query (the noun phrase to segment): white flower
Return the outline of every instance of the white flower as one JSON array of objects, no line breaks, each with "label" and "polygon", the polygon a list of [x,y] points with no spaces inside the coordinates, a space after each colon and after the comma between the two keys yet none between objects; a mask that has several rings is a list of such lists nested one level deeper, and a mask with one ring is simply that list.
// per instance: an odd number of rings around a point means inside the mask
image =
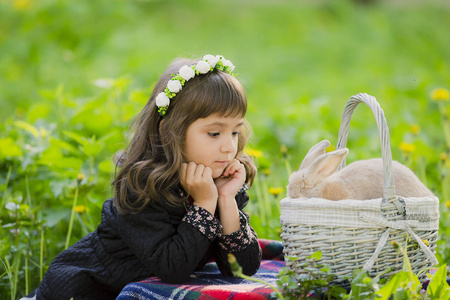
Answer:
[{"label": "white flower", "polygon": [[229,67],[230,72],[232,72],[233,71],[235,67],[231,62],[232,61],[230,61],[226,59],[222,59],[222,64],[223,62],[224,67]]},{"label": "white flower", "polygon": [[196,66],[195,68],[199,73],[204,74],[208,73],[210,70],[210,64],[205,61],[199,61]]},{"label": "white flower", "polygon": [[186,65],[182,67],[181,67],[179,71],[179,75],[185,80],[187,81],[195,76],[195,74],[194,70],[190,67]]},{"label": "white flower", "polygon": [[170,104],[170,100],[168,96],[166,96],[164,92],[162,92],[158,94],[156,98],[156,105],[159,107],[168,107]]},{"label": "white flower", "polygon": [[167,86],[170,92],[174,93],[178,93],[182,88],[181,82],[178,80],[169,80]]},{"label": "white flower", "polygon": [[217,63],[219,60],[220,59],[216,56],[210,55],[208,54],[203,57],[203,60],[207,61],[212,68],[214,68]]}]

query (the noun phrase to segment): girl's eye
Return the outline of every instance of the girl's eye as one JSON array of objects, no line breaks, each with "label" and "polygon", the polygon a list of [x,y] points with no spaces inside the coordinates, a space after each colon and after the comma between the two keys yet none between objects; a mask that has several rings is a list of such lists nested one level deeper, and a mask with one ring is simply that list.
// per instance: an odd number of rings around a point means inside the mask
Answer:
[{"label": "girl's eye", "polygon": [[212,137],[216,137],[220,135],[219,134],[218,132],[209,132],[208,135]]},{"label": "girl's eye", "polygon": [[234,136],[238,136],[239,134],[239,132],[233,132],[232,135]]}]

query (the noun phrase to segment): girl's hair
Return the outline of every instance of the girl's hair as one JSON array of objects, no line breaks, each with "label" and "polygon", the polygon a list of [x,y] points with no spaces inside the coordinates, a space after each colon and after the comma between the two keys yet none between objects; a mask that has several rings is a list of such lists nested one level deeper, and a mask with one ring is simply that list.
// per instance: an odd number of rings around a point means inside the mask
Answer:
[{"label": "girl's hair", "polygon": [[[120,169],[113,182],[115,196],[114,203],[119,213],[124,214],[131,214],[140,212],[150,201],[161,201],[166,198],[169,203],[175,205],[183,201],[174,191],[178,186],[180,180],[179,171],[184,160],[185,138],[187,129],[195,120],[215,114],[234,117],[238,116],[245,117],[247,106],[247,99],[243,88],[239,81],[228,73],[216,70],[203,75],[198,75],[188,81],[183,88],[171,101],[170,106],[164,118],[160,117],[155,101],[156,96],[166,88],[167,83],[171,78],[171,74],[176,74],[183,65],[194,65],[196,61],[184,59],[174,61],[163,74],[155,86],[149,100],[136,119],[133,124],[134,134],[126,150],[118,152],[115,158],[116,164]],[[256,169],[251,158],[243,153],[243,149],[251,132],[251,127],[246,121],[239,135],[237,154],[236,158],[244,164],[247,176],[246,181],[250,186],[256,174]]]}]

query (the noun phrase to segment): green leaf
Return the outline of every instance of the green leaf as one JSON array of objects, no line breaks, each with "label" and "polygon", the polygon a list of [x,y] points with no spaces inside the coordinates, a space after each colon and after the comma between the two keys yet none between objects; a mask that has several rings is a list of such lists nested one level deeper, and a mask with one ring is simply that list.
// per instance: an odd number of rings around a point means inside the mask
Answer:
[{"label": "green leaf", "polygon": [[112,174],[110,173],[114,171],[114,166],[113,162],[109,159],[107,160],[105,160],[99,163],[98,167],[101,172],[103,173]]},{"label": "green leaf", "polygon": [[279,280],[282,284],[287,284],[289,281],[290,277],[288,276],[281,276]]},{"label": "green leaf", "polygon": [[403,281],[404,282],[408,280],[408,273],[404,271],[400,271],[400,272],[396,274],[382,287],[376,292],[376,294],[379,298],[376,299],[384,300],[388,300],[391,295],[398,290],[398,289]]},{"label": "green leaf", "polygon": [[36,138],[38,138],[40,135],[39,131],[37,128],[30,124],[24,121],[15,121],[14,124],[17,127],[25,130],[31,134]]},{"label": "green leaf", "polygon": [[70,153],[75,154],[78,152],[77,149],[70,144],[64,141],[54,137],[52,137],[51,136],[50,141],[51,146],[56,148],[61,149],[68,150]]},{"label": "green leaf", "polygon": [[36,103],[29,109],[28,114],[28,119],[30,122],[34,122],[39,119],[45,119],[49,114],[51,110],[50,107],[50,105],[46,103]]},{"label": "green leaf", "polygon": [[9,238],[7,237],[2,237],[0,240],[0,257],[4,257],[9,253],[11,246],[11,242]]},{"label": "green leaf", "polygon": [[79,144],[83,145],[86,144],[86,139],[81,135],[75,132],[71,131],[63,131],[63,134],[79,143]]},{"label": "green leaf", "polygon": [[58,224],[61,220],[70,218],[70,209],[62,208],[48,208],[44,213],[45,226],[51,228]]},{"label": "green leaf", "polygon": [[312,259],[318,260],[322,258],[322,253],[321,251],[318,251],[314,252],[311,256]]},{"label": "green leaf", "polygon": [[11,158],[22,157],[23,153],[21,149],[15,142],[12,138],[8,137],[0,139],[0,160]]},{"label": "green leaf", "polygon": [[104,148],[104,144],[98,143],[94,141],[91,142],[91,143],[83,145],[81,149],[88,157],[94,157],[98,155],[103,149]]},{"label": "green leaf", "polygon": [[[444,264],[438,269],[430,281],[430,282],[427,289],[427,293],[431,298],[440,299],[444,296],[444,291],[446,290],[448,291],[449,286],[446,280],[447,276],[447,266]],[[446,296],[448,297],[448,293]]]}]

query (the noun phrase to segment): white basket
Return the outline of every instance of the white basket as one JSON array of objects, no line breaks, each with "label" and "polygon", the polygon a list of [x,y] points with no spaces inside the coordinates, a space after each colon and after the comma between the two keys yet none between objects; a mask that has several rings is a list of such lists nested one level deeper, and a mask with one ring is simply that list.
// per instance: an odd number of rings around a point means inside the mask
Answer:
[{"label": "white basket", "polygon": [[[283,242],[286,265],[299,274],[304,273],[303,266],[306,257],[317,251],[323,251],[320,263],[330,266],[330,273],[336,276],[334,283],[347,285],[355,268],[363,269],[373,276],[380,274],[393,267],[397,270],[383,275],[390,276],[403,267],[403,256],[390,244],[393,240],[404,246],[407,234],[418,247],[408,247],[408,254],[413,271],[417,274],[420,269],[437,265],[435,254],[439,223],[439,200],[435,197],[396,197],[392,168],[392,159],[389,138],[389,132],[384,114],[375,98],[366,94],[359,94],[350,98],[344,110],[336,149],[345,148],[351,116],[358,103],[366,103],[372,110],[378,126],[384,167],[384,195],[383,199],[333,201],[319,198],[286,198],[281,201],[281,216],[282,230],[281,237]],[[418,277],[422,282],[426,279],[425,271]],[[296,257],[295,261],[288,259],[288,257]],[[345,160],[340,167],[345,166]],[[424,245],[427,240],[429,245]]]}]

